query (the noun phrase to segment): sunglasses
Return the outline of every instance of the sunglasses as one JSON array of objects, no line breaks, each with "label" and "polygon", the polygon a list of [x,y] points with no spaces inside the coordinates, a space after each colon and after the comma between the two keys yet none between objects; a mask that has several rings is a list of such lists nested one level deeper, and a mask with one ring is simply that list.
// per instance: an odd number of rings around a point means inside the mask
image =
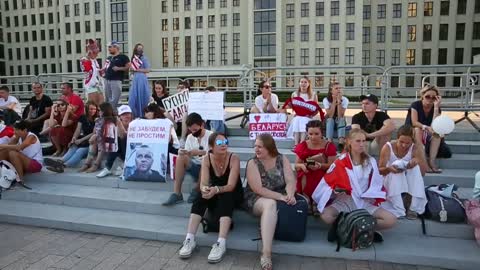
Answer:
[{"label": "sunglasses", "polygon": [[263,88],[267,88],[267,89],[272,87],[269,85],[264,85]]},{"label": "sunglasses", "polygon": [[436,97],[438,96],[433,96],[428,95],[424,96],[424,98],[430,100],[438,98]]},{"label": "sunglasses", "polygon": [[215,142],[215,143],[217,146],[228,145],[229,141],[228,143],[228,139],[220,140],[222,139],[217,139]]}]

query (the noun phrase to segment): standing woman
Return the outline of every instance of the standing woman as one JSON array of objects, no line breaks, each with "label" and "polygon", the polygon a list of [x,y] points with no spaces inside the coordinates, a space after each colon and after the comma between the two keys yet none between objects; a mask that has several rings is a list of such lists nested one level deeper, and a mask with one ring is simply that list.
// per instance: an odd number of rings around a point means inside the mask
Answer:
[{"label": "standing woman", "polygon": [[159,80],[155,81],[154,81],[152,85],[152,96],[151,101],[154,101],[159,107],[164,109],[164,106],[162,100],[168,97],[169,95],[169,93],[164,82]]},{"label": "standing woman", "polygon": [[150,98],[150,91],[148,83],[146,74],[150,72],[150,65],[147,58],[144,55],[143,46],[141,43],[137,43],[134,48],[133,53],[131,60],[131,66],[130,68],[133,73],[132,85],[130,89],[129,96],[129,106],[132,110],[135,118],[139,118],[143,116],[143,109],[148,105]]},{"label": "standing woman", "polygon": [[410,125],[415,128],[415,139],[417,145],[425,145],[426,154],[428,155],[428,167],[429,165],[428,173],[440,173],[443,171],[437,167],[435,163],[440,146],[442,142],[442,138],[434,134],[433,128],[431,126],[433,120],[441,114],[441,109],[440,107],[442,98],[440,96],[438,88],[434,85],[427,85],[420,91],[421,99],[412,103],[409,109],[406,120],[406,125]]},{"label": "standing woman", "polygon": [[255,157],[248,161],[246,169],[246,176],[248,184],[245,193],[245,207],[247,211],[260,218],[262,245],[262,253],[260,261],[262,270],[268,270],[272,269],[272,243],[277,221],[277,201],[283,201],[291,206],[296,204],[295,194],[296,188],[296,181],[289,160],[284,156],[279,153],[274,140],[272,136],[266,132],[257,136],[255,143]]},{"label": "standing woman", "polygon": [[347,97],[343,96],[341,87],[340,83],[335,81],[329,84],[329,90],[327,96],[323,100],[323,105],[326,112],[326,138],[331,142],[333,142],[333,138],[335,126],[337,127],[337,134],[339,141],[339,150],[342,151],[345,143],[345,126],[346,128],[345,112],[348,106],[349,102]]},{"label": "standing woman", "polygon": [[85,77],[83,81],[84,90],[87,97],[88,101],[92,101],[97,106],[104,101],[103,88],[104,90],[102,81],[100,77],[100,68],[96,58],[97,58],[99,51],[96,41],[92,39],[88,39],[86,49],[88,54],[80,60],[81,66],[81,70],[85,73]]}]

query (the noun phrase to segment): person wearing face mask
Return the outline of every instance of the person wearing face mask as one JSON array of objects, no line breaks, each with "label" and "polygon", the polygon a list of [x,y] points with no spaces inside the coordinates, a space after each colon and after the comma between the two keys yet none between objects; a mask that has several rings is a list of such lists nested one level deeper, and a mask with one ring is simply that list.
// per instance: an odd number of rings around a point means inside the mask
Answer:
[{"label": "person wearing face mask", "polygon": [[129,98],[128,100],[129,106],[132,110],[135,118],[143,117],[143,109],[148,105],[151,95],[147,78],[146,74],[150,72],[150,65],[148,59],[144,56],[143,47],[142,43],[137,43],[134,48],[133,53],[131,60],[131,64],[130,69],[133,73],[133,78],[131,86],[129,93]]},{"label": "person wearing face mask", "polygon": [[[181,190],[184,177],[187,172],[192,175],[192,176],[197,183],[199,178],[201,165],[203,158],[206,154],[208,149],[208,138],[213,132],[204,128],[204,121],[198,113],[192,113],[187,116],[186,125],[191,134],[187,136],[184,149],[180,149],[178,152],[179,154],[176,163],[175,170],[174,193],[171,194],[167,201],[162,204],[165,206],[169,206],[183,202],[182,190]],[[190,203],[194,201],[199,195],[198,186],[193,189],[187,201]]]}]

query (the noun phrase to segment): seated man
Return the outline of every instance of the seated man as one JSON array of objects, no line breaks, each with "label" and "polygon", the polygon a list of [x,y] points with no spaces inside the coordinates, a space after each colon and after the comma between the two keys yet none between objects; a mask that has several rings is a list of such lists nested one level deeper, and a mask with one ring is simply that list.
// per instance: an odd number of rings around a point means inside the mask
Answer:
[{"label": "seated man", "polygon": [[357,129],[359,128],[363,130],[367,133],[367,141],[369,142],[368,149],[368,153],[372,155],[379,155],[381,149],[390,139],[392,134],[395,129],[395,125],[392,119],[391,120],[387,113],[381,111],[377,111],[378,105],[378,97],[372,94],[360,96],[362,111],[354,115],[352,119],[352,129]]},{"label": "seated man", "polygon": [[159,171],[153,170],[152,166],[154,163],[154,154],[151,148],[147,145],[142,145],[136,148],[135,155],[135,166],[133,171],[131,175],[126,177],[128,181],[129,180],[148,181],[152,181],[165,182],[165,176],[160,175]]},{"label": "seated man", "polygon": [[10,89],[6,86],[0,86],[0,114],[4,121],[5,125],[9,126],[13,125],[16,121],[20,119],[21,111],[21,106],[17,98],[10,95]]},{"label": "seated man", "polygon": [[71,111],[73,114],[73,121],[77,124],[79,117],[85,113],[85,107],[84,103],[80,97],[76,94],[74,93],[73,88],[73,84],[71,83],[63,83],[61,87],[62,91],[62,95],[61,99],[65,100],[72,108],[71,107]]},{"label": "seated man", "polygon": [[22,117],[30,126],[29,130],[34,133],[38,136],[42,129],[44,125],[44,121],[50,117],[51,110],[53,103],[50,97],[43,93],[43,88],[42,84],[38,82],[34,82],[32,85],[32,91],[34,95],[29,101],[29,105],[25,109]]},{"label": "seated man", "polygon": [[277,113],[278,111],[278,104],[279,100],[277,95],[272,93],[272,89],[270,81],[262,81],[259,85],[259,91],[261,91],[261,95],[260,95],[256,97],[254,106],[251,109],[251,113]]},{"label": "seated man", "polygon": [[[181,189],[184,178],[186,172],[189,172],[197,183],[199,178],[202,160],[207,153],[208,147],[208,139],[212,132],[204,128],[204,121],[198,113],[190,113],[186,120],[186,125],[191,134],[188,135],[185,144],[185,148],[179,150],[179,155],[176,161],[175,171],[174,192],[163,205],[168,206],[183,202],[183,197]],[[198,186],[193,189],[188,200],[189,203],[193,202],[197,196],[199,196]]]}]

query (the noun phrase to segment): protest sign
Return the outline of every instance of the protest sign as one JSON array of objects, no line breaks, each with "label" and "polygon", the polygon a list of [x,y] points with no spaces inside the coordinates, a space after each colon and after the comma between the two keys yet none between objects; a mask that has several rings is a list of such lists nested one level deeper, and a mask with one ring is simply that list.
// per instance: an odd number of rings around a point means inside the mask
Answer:
[{"label": "protest sign", "polygon": [[170,113],[176,122],[181,122],[182,118],[187,115],[188,111],[188,107],[189,93],[188,89],[175,94],[161,100],[166,111]]},{"label": "protest sign", "polygon": [[200,114],[204,120],[224,120],[224,107],[223,109],[224,101],[224,92],[195,92],[189,94],[188,106],[189,114],[194,112]]},{"label": "protest sign", "polygon": [[170,137],[170,131],[172,124],[170,120],[166,119],[155,119],[151,120],[143,119],[136,119],[129,124],[127,136],[127,145],[124,169],[124,178],[128,181],[142,181],[165,182],[168,163],[168,145]]},{"label": "protest sign", "polygon": [[255,140],[258,134],[265,133],[270,133],[275,140],[283,140],[287,139],[287,118],[286,114],[278,113],[265,113],[257,114],[249,113],[249,136],[251,140]]}]

